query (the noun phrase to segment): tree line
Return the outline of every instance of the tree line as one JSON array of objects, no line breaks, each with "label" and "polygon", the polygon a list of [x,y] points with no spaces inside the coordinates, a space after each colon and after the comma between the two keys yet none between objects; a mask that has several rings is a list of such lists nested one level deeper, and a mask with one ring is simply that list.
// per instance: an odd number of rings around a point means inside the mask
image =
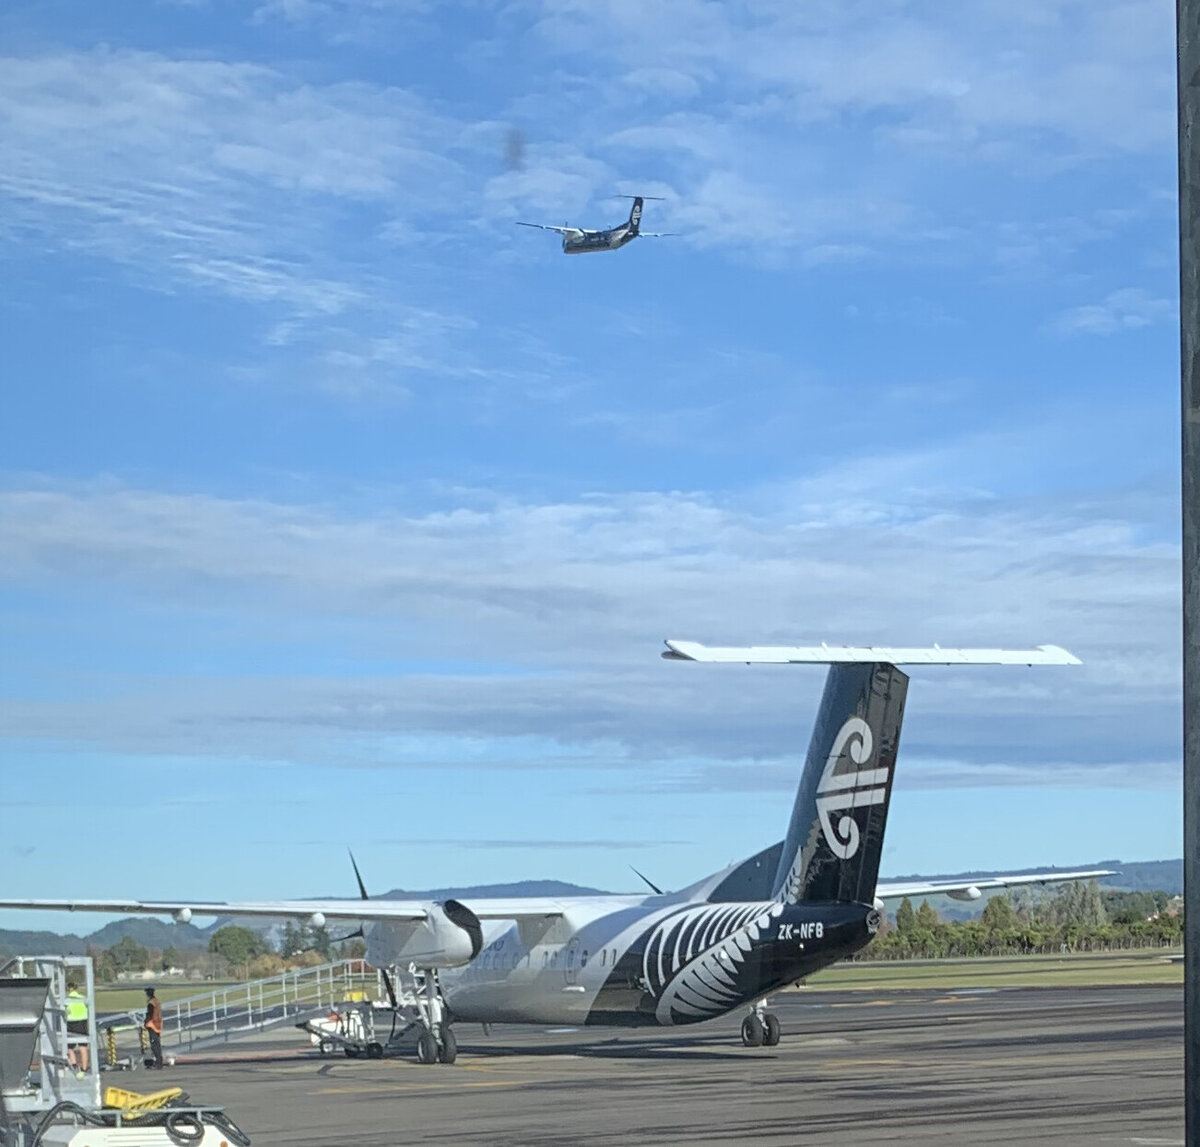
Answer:
[{"label": "tree line", "polygon": [[277,951],[260,933],[240,925],[231,924],[214,931],[206,949],[147,948],[128,936],[106,949],[89,948],[87,954],[93,957],[96,977],[99,982],[113,982],[126,975],[152,971],[165,973],[177,968],[191,978],[223,979],[256,979],[270,977],[288,969],[309,967],[341,958],[363,958],[367,945],[358,937],[340,943],[331,937],[327,928],[295,923],[288,921]]}]

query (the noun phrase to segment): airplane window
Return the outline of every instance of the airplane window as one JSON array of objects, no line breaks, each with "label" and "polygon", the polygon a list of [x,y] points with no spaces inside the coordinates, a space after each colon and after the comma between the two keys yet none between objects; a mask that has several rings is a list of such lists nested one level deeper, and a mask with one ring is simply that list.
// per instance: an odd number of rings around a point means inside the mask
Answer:
[{"label": "airplane window", "polygon": [[588,950],[583,950],[581,955],[580,966],[582,968],[586,967],[588,960]]},{"label": "airplane window", "polygon": [[607,950],[603,949],[601,951],[601,962],[602,968],[606,963],[606,956]]}]

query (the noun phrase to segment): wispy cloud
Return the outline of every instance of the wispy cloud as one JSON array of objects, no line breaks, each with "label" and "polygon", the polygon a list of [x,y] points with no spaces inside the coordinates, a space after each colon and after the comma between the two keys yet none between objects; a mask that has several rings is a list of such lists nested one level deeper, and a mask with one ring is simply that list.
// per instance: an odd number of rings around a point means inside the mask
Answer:
[{"label": "wispy cloud", "polygon": [[1137,288],[1127,288],[1111,292],[1101,303],[1078,306],[1065,311],[1056,317],[1049,325],[1050,331],[1063,336],[1090,335],[1108,335],[1170,321],[1177,315],[1177,303],[1172,299],[1154,297],[1144,290]]},{"label": "wispy cloud", "polygon": [[316,84],[259,64],[172,58],[159,53],[101,50],[6,60],[0,71],[0,103],[5,130],[0,141],[0,184],[11,242],[34,242],[112,260],[140,287],[163,294],[187,291],[234,299],[261,308],[263,340],[273,346],[302,345],[317,352],[317,366],[291,372],[291,378],[346,397],[393,396],[415,375],[468,373],[478,366],[456,337],[476,322],[450,308],[438,310],[411,288],[412,273],[384,284],[378,270],[379,239],[410,231],[448,199],[462,199],[467,179],[463,159],[473,147],[460,124],[405,90],[356,82]]},{"label": "wispy cloud", "polygon": [[[552,504],[473,495],[436,511],[345,513],[331,507],[181,495],[118,487],[12,489],[3,498],[2,562],[10,578],[43,585],[84,579],[120,599],[131,592],[176,607],[313,620],[338,617],[342,640],[402,658],[410,668],[375,679],[289,674],[286,655],[237,680],[128,682],[124,698],[96,704],[72,697],[10,706],[9,734],[92,739],[166,752],[253,752],[377,765],[404,763],[404,740],[420,731],[435,738],[426,755],[478,761],[448,739],[467,735],[509,743],[492,761],[547,766],[570,744],[570,768],[603,768],[656,754],[769,756],[796,737],[790,680],[664,669],[654,656],[657,640],[671,636],[766,643],[804,640],[1001,645],[1055,641],[1084,656],[1085,669],[1067,672],[949,674],[915,706],[906,740],[912,750],[977,766],[1036,751],[1061,762],[1072,784],[1079,739],[1095,745],[1103,728],[1111,765],[1168,757],[1175,740],[1166,723],[1153,737],[1126,724],[1130,713],[1168,712],[1176,702],[1177,547],[1147,531],[1145,521],[1171,509],[1124,495],[1104,502],[955,493],[928,480],[948,463],[945,456],[856,459],[796,483],[738,500],[689,493],[600,495]],[[481,672],[420,669],[429,660],[493,666]],[[397,739],[381,750],[354,741],[380,735]]]}]

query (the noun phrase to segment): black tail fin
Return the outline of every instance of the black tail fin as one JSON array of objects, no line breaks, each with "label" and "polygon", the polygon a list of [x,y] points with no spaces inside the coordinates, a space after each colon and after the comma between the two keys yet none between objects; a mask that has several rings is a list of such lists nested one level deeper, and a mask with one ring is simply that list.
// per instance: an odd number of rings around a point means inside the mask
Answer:
[{"label": "black tail fin", "polygon": [[637,234],[640,228],[640,224],[643,208],[643,197],[634,197],[628,221],[628,225],[633,234]]},{"label": "black tail fin", "polygon": [[786,902],[827,901],[873,903],[908,682],[907,674],[887,663],[851,663],[831,665],[774,882],[774,896]]}]

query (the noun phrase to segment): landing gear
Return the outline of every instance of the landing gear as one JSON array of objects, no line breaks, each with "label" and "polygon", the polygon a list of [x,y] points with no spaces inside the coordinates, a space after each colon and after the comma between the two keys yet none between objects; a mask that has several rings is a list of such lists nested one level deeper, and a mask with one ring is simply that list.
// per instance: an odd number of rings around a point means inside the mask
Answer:
[{"label": "landing gear", "polygon": [[413,976],[417,1015],[417,1021],[422,1029],[417,1039],[416,1050],[417,1061],[425,1066],[437,1063],[454,1064],[458,1053],[458,1043],[448,1021],[438,981],[436,969],[424,969],[418,974],[417,969],[410,967],[409,971]]},{"label": "landing gear", "polygon": [[781,1025],[776,1015],[756,1007],[743,1020],[741,1027],[741,1037],[743,1045],[747,1047],[757,1047],[762,1046],[773,1047],[778,1045],[781,1033]]},{"label": "landing gear", "polygon": [[418,1063],[429,1065],[437,1063],[439,1050],[437,1041],[430,1031],[424,1031],[418,1038],[416,1052]]}]

